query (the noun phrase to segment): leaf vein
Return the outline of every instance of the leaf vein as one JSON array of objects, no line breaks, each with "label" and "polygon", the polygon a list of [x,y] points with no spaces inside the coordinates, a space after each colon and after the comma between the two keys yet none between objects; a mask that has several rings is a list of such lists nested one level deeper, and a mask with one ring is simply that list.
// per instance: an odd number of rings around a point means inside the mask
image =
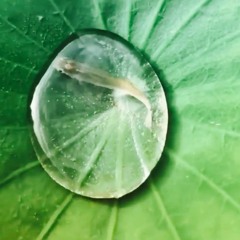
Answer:
[{"label": "leaf vein", "polygon": [[45,52],[49,54],[49,50],[40,44],[35,40],[28,36],[21,30],[15,25],[8,20],[4,18],[0,15],[0,19],[13,29],[19,34],[30,42],[37,46],[37,47],[41,49]]},{"label": "leaf vein", "polygon": [[[191,53],[187,55],[180,61],[173,65],[169,65],[167,68],[168,71],[173,72],[171,68],[175,69],[179,69],[183,68],[183,67],[191,64],[195,64],[195,61],[192,60],[197,59],[201,57],[206,54],[214,52],[215,50],[219,50],[219,48],[223,48],[223,43],[227,43],[225,42],[231,43],[233,40],[238,39],[239,39],[240,35],[240,32],[238,31],[237,31],[232,34],[229,34],[229,32],[226,36],[222,37],[219,38],[215,41],[207,48],[200,47],[193,53]],[[174,86],[175,89],[178,88],[181,82],[177,82]],[[237,54],[237,58],[238,56],[240,54]],[[187,57],[192,56],[189,58]]]},{"label": "leaf vein", "polygon": [[201,8],[206,5],[210,2],[212,1],[210,0],[204,0],[195,8],[193,12],[190,13],[190,14],[185,20],[173,34],[172,36],[167,43],[160,48],[157,49],[153,54],[152,58],[155,60],[161,56],[164,51],[177,37],[182,31],[184,29],[185,29],[198,14]]},{"label": "leaf vein", "polygon": [[115,174],[116,178],[116,188],[120,190],[118,191],[121,191],[122,184],[122,180],[123,160],[123,155],[122,146],[124,145],[123,142],[124,130],[122,126],[122,117],[121,113],[119,118],[120,122],[117,130],[118,136],[116,150],[116,170]]},{"label": "leaf vein", "polygon": [[147,41],[150,37],[152,32],[153,32],[152,30],[156,24],[158,18],[158,14],[161,12],[164,5],[166,1],[167,0],[161,0],[163,1],[158,1],[158,3],[154,10],[150,15],[149,13],[149,17],[146,22],[149,23],[148,25],[143,32],[145,32],[144,36],[142,37],[142,41],[139,45],[140,48],[144,49],[146,46]]},{"label": "leaf vein", "polygon": [[73,198],[73,193],[69,193],[64,199],[60,206],[56,209],[50,217],[47,223],[43,228],[37,237],[36,240],[41,240],[48,235],[59,218],[62,213],[68,208]]},{"label": "leaf vein", "polygon": [[225,129],[211,125],[211,128],[209,125],[202,123],[197,123],[196,121],[194,125],[191,120],[185,117],[181,119],[183,120],[182,121],[189,125],[190,124],[192,124],[194,128],[194,126],[196,126],[204,129],[208,131],[212,131],[217,132],[224,134],[226,134],[232,137],[240,138],[240,133],[236,131]]},{"label": "leaf vein", "polygon": [[142,155],[143,155],[141,151],[142,148],[141,148],[139,143],[136,137],[136,133],[135,135],[136,130],[134,126],[136,125],[133,122],[132,116],[131,118],[131,133],[133,141],[135,146],[135,150],[138,157],[140,161],[140,163],[142,167],[145,179],[150,173],[150,171],[146,165],[146,161],[143,157]]},{"label": "leaf vein", "polygon": [[171,232],[172,236],[173,236],[174,240],[181,240],[181,239],[171,219],[163,202],[162,198],[153,181],[152,178],[149,178],[149,182],[151,190],[152,191],[158,207],[160,211],[163,215],[167,223],[168,227]]},{"label": "leaf vein", "polygon": [[34,69],[35,67],[35,66],[31,68],[20,63],[15,62],[11,60],[5,59],[7,58],[0,57],[0,61],[2,61],[6,63],[13,64],[16,66],[21,68],[30,72],[30,73],[33,72],[37,73],[38,72]]},{"label": "leaf vein", "polygon": [[107,232],[106,240],[113,240],[114,238],[114,233],[115,231],[118,218],[118,200],[116,200],[118,199],[114,200],[114,207],[113,205],[109,221]]},{"label": "leaf vein", "polygon": [[130,27],[131,11],[131,0],[127,0],[129,1],[126,1],[127,6],[126,7],[126,13],[127,13],[124,21],[126,24],[125,31],[127,41],[129,39],[130,31]]},{"label": "leaf vein", "polygon": [[200,172],[195,168],[181,158],[176,156],[170,149],[166,149],[169,155],[173,157],[169,158],[171,159],[177,163],[181,164],[184,167],[190,171],[196,176],[202,180],[206,183],[215,191],[231,204],[234,207],[239,211],[240,211],[240,204],[228,193],[217,184],[210,179],[204,174]]},{"label": "leaf vein", "polygon": [[[111,112],[112,114],[111,110],[109,110],[102,113],[97,117],[93,116],[95,117],[90,121],[86,127],[85,127],[75,135],[74,136],[70,138],[62,144],[61,149],[62,147],[62,150],[67,148],[68,147],[73,144],[76,143],[87,134],[93,130],[101,124],[103,120],[105,120],[110,116],[108,116]],[[56,154],[54,153],[50,154],[53,156]],[[59,121],[59,119],[55,120],[58,121]]]},{"label": "leaf vein", "polygon": [[103,28],[106,29],[107,29],[106,24],[103,18],[103,15],[98,2],[97,0],[93,0],[93,3],[96,11],[96,15],[99,16],[99,19]]},{"label": "leaf vein", "polygon": [[111,126],[108,126],[108,128],[105,133],[100,140],[89,158],[88,162],[84,170],[84,174],[79,176],[78,180],[77,181],[80,185],[80,186],[82,185],[84,181],[91,172],[93,169],[94,163],[95,165],[97,161],[100,154],[104,148],[107,142],[109,135],[111,131],[109,130],[112,130]]},{"label": "leaf vein", "polygon": [[1,187],[5,184],[17,177],[19,177],[19,176],[27,171],[40,165],[40,162],[38,161],[33,161],[35,162],[31,162],[20,168],[16,170],[11,173],[6,177],[2,180],[0,182],[0,187]]},{"label": "leaf vein", "polygon": [[69,28],[72,34],[73,33],[75,32],[75,29],[68,19],[60,9],[57,5],[55,1],[53,0],[49,0],[49,1],[52,5],[54,9],[58,12],[60,16],[63,20],[65,23]]}]

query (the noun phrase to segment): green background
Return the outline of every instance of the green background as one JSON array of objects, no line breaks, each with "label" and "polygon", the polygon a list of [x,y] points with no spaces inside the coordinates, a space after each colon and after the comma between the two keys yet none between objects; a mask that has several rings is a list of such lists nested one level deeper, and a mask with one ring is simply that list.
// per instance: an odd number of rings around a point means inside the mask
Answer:
[{"label": "green background", "polygon": [[[147,239],[182,240],[239,240],[240,236],[240,155],[239,140],[240,136],[239,107],[240,95],[240,0],[165,0],[140,1],[78,0],[25,0],[19,1],[0,0],[0,7],[0,236],[0,240],[31,239],[53,239],[92,240],[96,239],[143,240]],[[169,108],[169,127],[166,146],[161,160],[146,183],[133,193],[118,200],[93,200],[73,195],[52,181],[39,164],[33,149],[30,138],[31,124],[29,107],[33,90],[56,51],[66,38],[78,30],[91,27],[110,30],[127,39],[142,51],[157,71],[165,90]]]}]

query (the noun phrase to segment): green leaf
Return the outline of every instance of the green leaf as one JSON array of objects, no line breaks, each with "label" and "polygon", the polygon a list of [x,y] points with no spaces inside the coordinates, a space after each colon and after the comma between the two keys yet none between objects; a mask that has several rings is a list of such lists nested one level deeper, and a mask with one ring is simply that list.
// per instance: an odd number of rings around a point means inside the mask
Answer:
[{"label": "green leaf", "polygon": [[[18,1],[0,0],[0,67],[1,71],[0,92],[0,182],[1,186],[0,193],[1,204],[0,213],[0,239],[79,239],[83,240],[96,239],[126,239],[203,240],[224,239],[238,240],[240,235],[239,223],[240,219],[240,166],[238,141],[240,137],[239,111],[240,71],[240,27],[239,23],[240,3],[236,0],[194,0],[139,1],[77,0],[67,1],[45,0],[41,1],[27,0]],[[34,88],[60,45],[74,32],[84,28],[93,28],[110,30],[128,40],[142,51],[158,73],[165,90],[168,103],[170,120],[166,147],[159,164],[144,185],[130,195],[117,200],[92,200],[73,195],[52,181],[38,163],[30,139],[31,120],[29,107]]]}]

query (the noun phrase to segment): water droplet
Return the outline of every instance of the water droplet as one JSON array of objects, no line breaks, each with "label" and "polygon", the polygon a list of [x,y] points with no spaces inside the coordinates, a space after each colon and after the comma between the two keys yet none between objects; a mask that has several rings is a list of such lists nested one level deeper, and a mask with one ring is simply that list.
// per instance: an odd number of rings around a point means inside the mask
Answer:
[{"label": "water droplet", "polygon": [[38,14],[37,18],[40,23],[44,18],[43,16],[39,15]]},{"label": "water droplet", "polygon": [[[95,198],[101,198],[120,197],[134,190],[147,178],[149,173],[158,161],[161,155],[165,141],[167,128],[167,108],[164,94],[158,78],[150,65],[134,46],[115,34],[106,31],[94,30],[80,32],[80,36],[72,41],[62,49],[52,62],[36,88],[31,105],[32,115],[37,142],[33,142],[36,150],[42,153],[37,155],[44,168],[55,181],[66,188],[78,194]],[[146,175],[141,166],[151,166]],[[46,161],[49,157],[51,161]],[[158,136],[161,141],[157,140]]]}]

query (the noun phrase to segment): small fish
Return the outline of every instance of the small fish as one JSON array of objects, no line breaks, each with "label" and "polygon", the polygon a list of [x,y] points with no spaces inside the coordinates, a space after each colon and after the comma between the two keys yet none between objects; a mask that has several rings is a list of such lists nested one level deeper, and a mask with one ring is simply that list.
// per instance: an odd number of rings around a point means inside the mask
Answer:
[{"label": "small fish", "polygon": [[122,93],[129,95],[137,99],[144,104],[147,110],[147,115],[145,121],[145,126],[150,129],[152,125],[152,111],[150,103],[145,94],[133,85],[129,80],[120,78],[116,78],[111,76],[106,72],[98,69],[93,68],[85,64],[77,62],[67,58],[63,57],[57,57],[52,66],[58,71],[65,74],[70,77],[79,81],[83,81],[100,87],[104,87],[112,90],[119,91]]}]

